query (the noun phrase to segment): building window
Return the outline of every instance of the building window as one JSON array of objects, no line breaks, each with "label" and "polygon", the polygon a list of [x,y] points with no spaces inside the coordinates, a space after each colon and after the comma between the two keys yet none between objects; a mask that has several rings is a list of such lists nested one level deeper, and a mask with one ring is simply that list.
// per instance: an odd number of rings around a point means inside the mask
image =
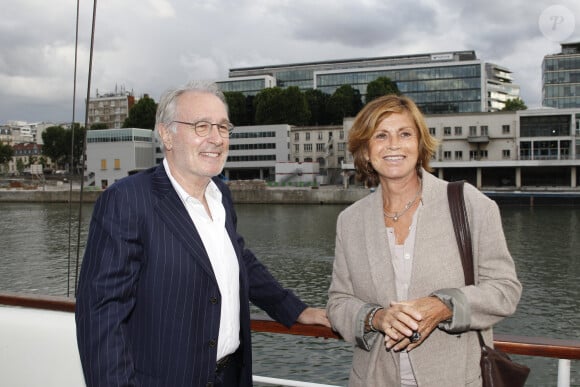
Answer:
[{"label": "building window", "polygon": [[318,134],[318,140],[322,140],[323,138],[323,134],[320,130],[317,134]]},{"label": "building window", "polygon": [[316,146],[316,151],[319,152],[323,152],[325,149],[324,143],[317,143]]},{"label": "building window", "polygon": [[299,144],[294,144],[294,149],[295,153],[299,153],[300,149],[300,148]]},{"label": "building window", "polygon": [[312,144],[304,144],[304,152],[312,152]]},{"label": "building window", "polygon": [[488,157],[488,151],[486,150],[480,150],[480,158],[483,159],[487,159]]},{"label": "building window", "polygon": [[444,127],[444,136],[448,136],[451,135],[451,127]]},{"label": "building window", "polygon": [[505,134],[509,134],[510,132],[510,125],[502,125],[502,133]]},{"label": "building window", "polygon": [[344,139],[344,132],[342,129],[339,133],[339,139],[342,140]]},{"label": "building window", "polygon": [[328,135],[329,140],[331,140],[333,137],[333,133],[334,132],[330,131],[329,130]]},{"label": "building window", "polygon": [[451,151],[445,151],[444,150],[443,155],[444,160],[451,160]]},{"label": "building window", "polygon": [[455,160],[462,160],[463,158],[463,152],[461,151],[455,151]]},{"label": "building window", "polygon": [[339,144],[338,142],[338,151],[344,151],[346,148],[345,144],[346,145],[344,142],[340,142]]},{"label": "building window", "polygon": [[469,129],[469,136],[476,136],[477,134],[477,127],[475,126],[470,126]]},{"label": "building window", "polygon": [[502,151],[502,155],[503,159],[510,159],[510,153],[511,153],[509,149],[505,149]]},{"label": "building window", "polygon": [[101,170],[106,170],[107,168],[107,160],[105,159],[101,159]]},{"label": "building window", "polygon": [[436,136],[436,128],[434,127],[430,127],[429,130],[430,135],[432,136]]},{"label": "building window", "polygon": [[305,135],[305,140],[308,141],[310,140],[310,134],[308,131]]},{"label": "building window", "polygon": [[481,136],[488,136],[488,126],[486,125],[482,125],[480,128]]},{"label": "building window", "polygon": [[300,133],[296,132],[294,137],[295,141],[299,141],[299,134]]},{"label": "building window", "polygon": [[454,129],[454,134],[459,136],[462,135],[462,127],[460,126],[455,126]]},{"label": "building window", "polygon": [[478,152],[474,150],[472,150],[469,152],[470,158],[470,160],[478,160]]},{"label": "building window", "polygon": [[120,170],[121,168],[121,164],[120,159],[115,159],[114,162],[114,169],[116,170]]}]

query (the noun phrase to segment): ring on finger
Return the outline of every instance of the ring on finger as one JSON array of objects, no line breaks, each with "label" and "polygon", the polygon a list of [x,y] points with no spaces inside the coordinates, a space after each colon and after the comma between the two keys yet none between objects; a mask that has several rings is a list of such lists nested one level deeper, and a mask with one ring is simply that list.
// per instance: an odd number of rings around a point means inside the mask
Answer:
[{"label": "ring on finger", "polygon": [[411,343],[415,343],[419,341],[421,338],[421,334],[417,331],[413,331],[412,335],[409,338],[409,339]]}]

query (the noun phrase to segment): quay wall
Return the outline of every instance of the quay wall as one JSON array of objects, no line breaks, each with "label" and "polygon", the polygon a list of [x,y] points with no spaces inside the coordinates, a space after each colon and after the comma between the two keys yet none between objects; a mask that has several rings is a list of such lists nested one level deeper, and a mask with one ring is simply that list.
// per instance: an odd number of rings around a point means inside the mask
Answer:
[{"label": "quay wall", "polygon": [[[240,189],[232,187],[232,195],[235,203],[254,204],[332,204],[349,205],[369,194],[370,189],[356,188],[345,189],[338,187],[321,187],[316,189],[308,188],[250,188]],[[517,206],[580,206],[580,191],[560,192],[482,191],[500,205]],[[71,193],[65,190],[42,191],[38,190],[0,190],[0,202],[17,202],[60,203],[76,203],[80,202],[80,191],[74,189]],[[102,191],[84,191],[82,201],[86,203],[94,203]]]},{"label": "quay wall", "polygon": [[[350,204],[368,194],[370,191],[366,189],[343,189],[339,188],[333,189],[305,189],[268,188],[266,189],[246,189],[242,190],[232,189],[232,195],[235,203],[261,204]],[[0,190],[0,202],[15,202],[66,203],[70,202],[77,203],[80,201],[80,192],[72,190],[72,194],[65,190],[59,191],[5,190]],[[84,191],[82,200],[86,203],[94,203],[102,191]]]}]

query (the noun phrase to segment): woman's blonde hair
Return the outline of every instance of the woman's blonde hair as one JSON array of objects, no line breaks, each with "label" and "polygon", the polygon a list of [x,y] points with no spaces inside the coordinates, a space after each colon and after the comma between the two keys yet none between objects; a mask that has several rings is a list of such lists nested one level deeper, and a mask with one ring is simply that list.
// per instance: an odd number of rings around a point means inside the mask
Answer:
[{"label": "woman's blonde hair", "polygon": [[393,94],[389,94],[373,100],[365,105],[361,111],[356,116],[348,137],[348,150],[353,155],[357,179],[370,187],[378,186],[379,182],[379,176],[367,159],[369,142],[376,129],[383,120],[394,113],[408,113],[413,120],[418,131],[419,143],[419,155],[416,167],[419,172],[422,166],[426,171],[432,171],[429,163],[438,146],[438,141],[430,134],[423,115],[414,102],[408,97]]}]

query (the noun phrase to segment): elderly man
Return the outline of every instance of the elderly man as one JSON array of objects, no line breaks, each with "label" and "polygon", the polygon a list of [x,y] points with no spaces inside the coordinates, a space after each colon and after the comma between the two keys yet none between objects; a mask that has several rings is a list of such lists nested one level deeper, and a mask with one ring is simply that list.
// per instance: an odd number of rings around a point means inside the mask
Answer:
[{"label": "elderly man", "polygon": [[309,308],[290,291],[283,288],[244,245],[244,240],[236,231],[236,215],[228,187],[216,176],[222,171],[228,155],[229,138],[234,126],[229,122],[225,98],[214,84],[190,83],[184,87],[166,92],[160,99],[155,125],[166,152],[163,163],[147,171],[122,179],[104,191],[95,205],[79,282],[76,317],[78,343],[87,386],[252,386],[249,301],[263,309],[274,319],[288,326],[296,322],[330,326],[323,309]]}]

